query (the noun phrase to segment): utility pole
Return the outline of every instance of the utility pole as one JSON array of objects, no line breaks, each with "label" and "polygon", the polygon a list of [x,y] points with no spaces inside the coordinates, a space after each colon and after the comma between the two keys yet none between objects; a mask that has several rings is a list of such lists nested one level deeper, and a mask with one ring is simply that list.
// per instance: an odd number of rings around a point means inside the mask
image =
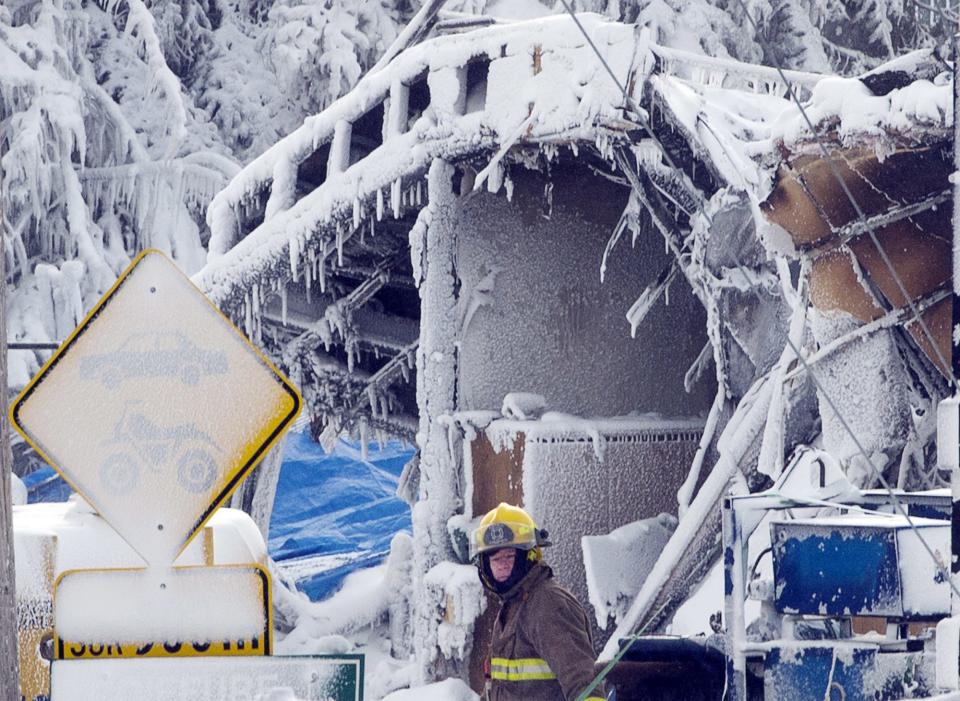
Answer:
[{"label": "utility pole", "polygon": [[[5,255],[0,247],[0,701],[19,701],[20,695],[18,661],[18,632],[17,623],[12,515],[10,430],[8,415],[6,292]],[[0,197],[0,243],[6,236],[6,231],[2,197]],[[0,183],[3,183],[3,172],[0,168]]]},{"label": "utility pole", "polygon": [[[957,111],[960,106],[960,81],[957,76],[960,69],[960,32],[953,36],[953,59],[954,150],[953,204],[952,225],[953,253],[952,264],[952,315],[950,331],[951,347],[951,369],[954,381],[952,402],[957,403],[960,398],[960,387],[956,384],[960,375],[960,336],[956,333],[960,319],[960,184],[955,177],[960,166],[960,123]],[[960,447],[955,444],[960,441],[960,425],[957,425],[960,413],[955,410],[942,420],[949,425],[945,439],[941,442],[938,428],[938,455],[949,454],[946,460],[939,458],[940,463],[951,468],[952,509],[951,550],[951,575],[955,593],[960,583],[960,518]],[[960,602],[954,592],[952,599],[952,612],[954,616],[960,615]],[[951,434],[953,444],[948,449],[946,436]]]}]

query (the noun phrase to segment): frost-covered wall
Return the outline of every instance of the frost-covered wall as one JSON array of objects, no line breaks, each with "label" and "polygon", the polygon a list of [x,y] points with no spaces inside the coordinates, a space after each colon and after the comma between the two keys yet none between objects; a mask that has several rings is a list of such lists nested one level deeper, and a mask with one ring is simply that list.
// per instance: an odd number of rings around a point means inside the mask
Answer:
[{"label": "frost-covered wall", "polygon": [[688,396],[683,389],[683,376],[706,343],[704,309],[681,279],[668,291],[669,306],[656,305],[632,339],[625,313],[670,259],[660,236],[651,231],[641,233],[632,249],[628,241],[621,242],[608,262],[604,283],[600,282],[600,265],[605,246],[627,202],[628,189],[592,174],[586,165],[562,164],[553,168],[552,177],[514,166],[512,198],[484,193],[462,199],[456,224],[459,235],[458,258],[467,327],[461,333],[460,368],[460,410],[499,409],[505,393],[519,391],[544,394],[550,409],[588,416],[625,414],[634,410],[688,416],[708,411],[715,389],[706,378]]},{"label": "frost-covered wall", "polygon": [[[573,440],[539,431],[529,435],[525,445],[524,466],[524,502],[537,521],[550,532],[554,544],[544,555],[560,580],[587,608],[598,652],[613,628],[595,626],[595,613],[587,603],[589,598],[581,537],[605,534],[621,526],[664,513],[676,513],[676,494],[695,455],[703,427],[688,421],[671,428],[651,422],[650,429],[639,428],[641,421],[636,426],[603,435],[602,463],[591,441]],[[638,573],[634,593],[642,583]]]}]

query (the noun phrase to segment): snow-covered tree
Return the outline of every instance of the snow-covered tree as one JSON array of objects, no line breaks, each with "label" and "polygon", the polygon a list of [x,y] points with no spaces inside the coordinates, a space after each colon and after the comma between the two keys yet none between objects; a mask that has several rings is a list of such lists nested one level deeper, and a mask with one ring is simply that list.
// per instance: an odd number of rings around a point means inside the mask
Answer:
[{"label": "snow-covered tree", "polygon": [[355,0],[319,3],[308,0],[279,0],[270,11],[270,25],[266,38],[277,75],[290,99],[308,113],[320,111],[335,99],[349,90],[392,42],[396,35],[401,13],[386,0]]}]

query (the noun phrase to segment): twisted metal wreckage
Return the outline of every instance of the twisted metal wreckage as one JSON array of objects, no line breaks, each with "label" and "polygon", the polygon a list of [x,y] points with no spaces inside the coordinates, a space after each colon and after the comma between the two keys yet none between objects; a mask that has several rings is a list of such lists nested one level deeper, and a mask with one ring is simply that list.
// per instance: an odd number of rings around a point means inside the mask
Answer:
[{"label": "twisted metal wreckage", "polygon": [[[194,279],[208,295],[278,357],[305,394],[314,434],[326,442],[344,432],[380,431],[417,442],[419,460],[405,472],[405,488],[414,508],[414,547],[409,573],[415,595],[391,607],[395,653],[416,653],[424,679],[469,672],[476,684],[485,623],[478,585],[455,574],[464,561],[461,538],[472,518],[502,499],[521,499],[570,545],[557,564],[592,598],[607,660],[628,633],[661,631],[719,561],[723,497],[777,487],[797,464],[839,477],[833,486],[875,487],[879,477],[907,491],[943,486],[934,445],[936,403],[950,391],[952,96],[946,64],[933,52],[916,52],[855,79],[826,77],[694,55],[654,44],[647,31],[585,15],[504,24],[486,18],[446,19],[431,26],[428,37],[370,72],[351,92],[243,169],[209,208],[211,262]],[[678,507],[679,522],[669,523],[659,558],[634,573],[631,590],[597,593],[601,576],[584,569],[578,541]],[[537,399],[517,391],[546,394],[552,413]]]}]

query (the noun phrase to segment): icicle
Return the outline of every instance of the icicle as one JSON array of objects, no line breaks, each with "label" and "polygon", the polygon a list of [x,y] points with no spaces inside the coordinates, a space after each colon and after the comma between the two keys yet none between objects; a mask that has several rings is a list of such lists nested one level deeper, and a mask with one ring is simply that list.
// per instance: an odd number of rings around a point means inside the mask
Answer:
[{"label": "icicle", "polygon": [[375,228],[375,219],[371,217],[371,218],[368,219],[369,223],[369,231],[371,238],[375,237],[376,233]]},{"label": "icicle", "polygon": [[399,366],[404,382],[408,384],[410,381],[410,370],[405,362],[400,362]]},{"label": "icicle", "polygon": [[502,164],[498,162],[493,169],[492,168],[487,179],[487,191],[493,194],[498,193],[502,185],[505,174],[505,170]]},{"label": "icicle", "polygon": [[319,273],[318,277],[320,288],[321,294],[326,292],[326,255],[321,255],[318,262],[319,268]]},{"label": "icicle", "polygon": [[418,180],[416,184],[416,206],[420,206],[422,202],[422,183]]},{"label": "icicle", "polygon": [[376,195],[376,220],[380,222],[383,218],[384,210],[384,198],[383,191],[378,188]]},{"label": "icicle", "polygon": [[249,291],[245,293],[243,305],[244,323],[244,331],[248,337],[252,337],[252,326],[251,303]]},{"label": "icicle", "polygon": [[370,405],[372,415],[376,418],[377,402],[377,397],[374,385],[368,385],[366,391],[367,395],[367,399]]},{"label": "icicle", "polygon": [[343,255],[344,237],[342,228],[338,227],[336,240],[337,256],[337,266],[343,266]]},{"label": "icicle", "polygon": [[361,208],[360,199],[355,196],[353,204],[353,225],[355,229],[358,228],[361,222]]},{"label": "icicle", "polygon": [[291,273],[293,282],[296,283],[298,280],[299,254],[299,239],[295,237],[289,242],[289,252]]},{"label": "icicle", "polygon": [[306,300],[308,305],[312,303],[311,294],[312,281],[311,277],[312,270],[312,266],[308,263],[305,268],[304,275],[304,279],[306,296]]},{"label": "icicle", "polygon": [[662,152],[660,148],[653,139],[643,139],[633,147],[638,166],[659,167],[662,162]]},{"label": "icicle", "polygon": [[504,184],[505,188],[505,192],[508,202],[512,202],[512,198],[514,189],[514,184],[512,179],[509,174],[505,177]]},{"label": "icicle", "polygon": [[280,294],[281,304],[281,315],[282,323],[285,327],[287,324],[287,310],[288,308],[287,287],[285,283],[279,290]]},{"label": "icicle", "polygon": [[361,446],[361,457],[363,461],[368,461],[368,429],[366,420],[362,418],[359,425],[359,430]]},{"label": "icicle", "polygon": [[252,302],[252,316],[254,324],[254,333],[258,340],[259,339],[260,333],[260,288],[259,283],[253,283],[251,290]]},{"label": "icicle", "polygon": [[401,178],[397,178],[391,185],[391,204],[393,211],[394,218],[399,219],[401,215],[401,202],[400,202],[402,182]]}]

